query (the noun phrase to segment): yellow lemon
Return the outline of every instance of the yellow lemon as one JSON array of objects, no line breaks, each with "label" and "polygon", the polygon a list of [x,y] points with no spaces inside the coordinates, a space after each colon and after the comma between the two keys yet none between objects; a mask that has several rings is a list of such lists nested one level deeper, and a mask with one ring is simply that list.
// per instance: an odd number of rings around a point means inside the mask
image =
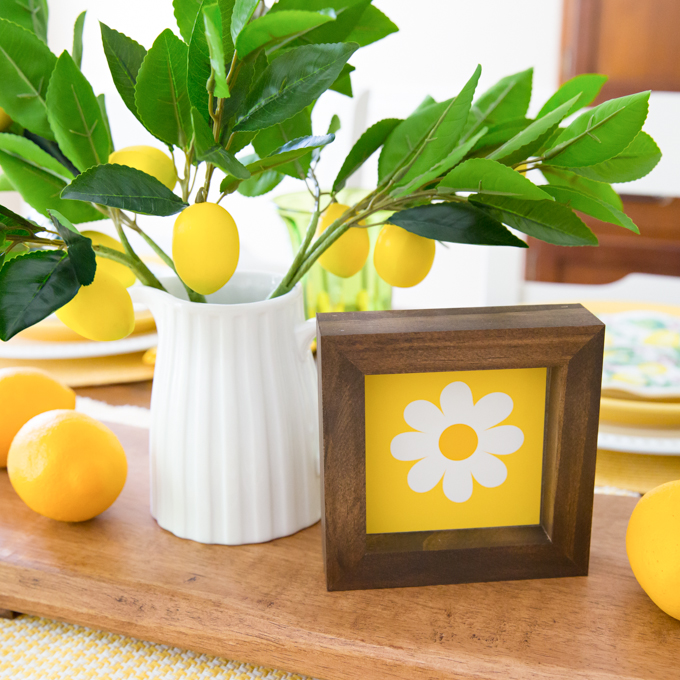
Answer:
[{"label": "yellow lemon", "polygon": [[108,163],[132,167],[142,171],[154,177],[171,190],[175,187],[177,180],[177,175],[173,160],[167,154],[160,150],[149,146],[142,145],[126,147],[114,152],[109,156]]},{"label": "yellow lemon", "polygon": [[381,230],[375,245],[374,256],[374,264],[377,272],[382,279],[389,284],[396,287],[411,287],[421,282],[427,275],[431,269],[435,254],[435,241],[412,233],[396,225],[386,224]]},{"label": "yellow lemon", "polygon": [[124,449],[112,431],[101,423],[84,414],[68,410],[54,410],[36,416],[24,425],[14,439],[8,457],[8,470],[10,482],[19,496],[32,510],[52,519],[70,522],[86,521],[103,512],[114,502],[122,490],[127,477],[127,463]]},{"label": "yellow lemon", "polygon": [[12,120],[2,107],[0,107],[0,132],[3,132],[9,128],[13,121]]},{"label": "yellow lemon", "polygon": [[133,333],[135,322],[133,305],[129,294],[125,287],[113,276],[97,268],[94,282],[90,285],[81,287],[75,297],[56,312],[56,316],[67,326],[80,335],[90,340],[99,341],[109,341],[122,339]]},{"label": "yellow lemon", "polygon": [[[368,257],[370,246],[369,236],[366,228],[358,227],[351,227],[319,257],[319,264],[326,270],[339,277],[348,278],[359,272],[363,267]],[[317,236],[323,232],[349,209],[345,204],[333,203],[325,211],[320,221]]]},{"label": "yellow lemon", "polygon": [[[134,284],[136,277],[129,268],[122,264],[102,256],[96,255],[97,270],[106,272],[118,280],[123,286],[127,288]],[[82,235],[91,239],[94,245],[101,245],[123,253],[125,252],[124,248],[120,242],[111,236],[95,231],[83,231]]]},{"label": "yellow lemon", "polygon": [[644,495],[637,504],[629,521],[626,538],[627,553],[632,570],[642,588],[657,606],[670,616],[680,620],[680,480],[663,484]]},{"label": "yellow lemon", "polygon": [[212,294],[221,288],[229,281],[237,267],[239,256],[239,236],[237,227],[230,213],[219,205],[207,202],[192,205],[181,212],[175,221],[172,248],[173,258],[178,275],[192,289],[204,295]]},{"label": "yellow lemon", "polygon": [[38,414],[55,409],[74,409],[76,400],[75,393],[43,371],[35,368],[0,368],[0,467],[5,467],[7,463],[7,455],[13,439],[24,424]]}]

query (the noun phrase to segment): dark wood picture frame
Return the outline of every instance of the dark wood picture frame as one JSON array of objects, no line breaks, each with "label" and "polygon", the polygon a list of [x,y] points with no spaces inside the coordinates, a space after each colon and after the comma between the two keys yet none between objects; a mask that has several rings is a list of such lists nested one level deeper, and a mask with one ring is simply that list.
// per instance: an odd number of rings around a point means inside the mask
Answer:
[{"label": "dark wood picture frame", "polygon": [[[322,461],[322,530],[327,589],[342,590],[587,575],[588,569],[605,325],[579,304],[506,307],[318,314],[317,327]],[[547,367],[545,423],[540,525],[378,534],[366,533],[365,414],[365,375],[482,370]]]}]

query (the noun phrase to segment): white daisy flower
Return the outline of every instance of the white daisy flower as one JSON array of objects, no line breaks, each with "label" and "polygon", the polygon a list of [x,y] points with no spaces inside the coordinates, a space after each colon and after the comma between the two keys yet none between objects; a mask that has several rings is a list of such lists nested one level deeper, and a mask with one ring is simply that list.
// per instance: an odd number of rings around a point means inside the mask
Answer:
[{"label": "white daisy flower", "polygon": [[425,400],[412,401],[404,410],[404,418],[407,424],[417,431],[398,434],[391,441],[391,454],[399,461],[419,461],[409,471],[407,481],[410,488],[419,493],[431,491],[444,476],[443,491],[448,499],[457,503],[465,502],[472,496],[473,478],[483,486],[489,488],[500,486],[507,478],[507,467],[497,456],[515,453],[524,443],[524,434],[520,428],[512,425],[498,425],[510,415],[514,405],[511,396],[501,392],[490,393],[474,404],[471,391],[467,384],[459,381],[445,386],[440,397],[441,410],[434,404]]}]

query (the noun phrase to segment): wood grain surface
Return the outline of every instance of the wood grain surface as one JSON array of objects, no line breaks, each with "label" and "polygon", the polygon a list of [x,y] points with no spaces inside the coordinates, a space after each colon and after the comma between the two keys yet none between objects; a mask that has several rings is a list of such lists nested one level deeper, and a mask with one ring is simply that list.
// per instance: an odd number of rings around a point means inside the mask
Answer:
[{"label": "wood grain surface", "polygon": [[129,456],[130,472],[125,489],[113,507],[94,520],[79,524],[56,523],[31,512],[12,491],[5,471],[0,472],[0,608],[51,617],[154,641],[331,680],[433,680],[634,679],[677,680],[680,663],[680,623],[662,613],[644,594],[632,576],[625,554],[624,531],[635,500],[596,496],[590,577],[328,593],[325,588],[319,526],[267,544],[237,547],[207,546],[180,539],[159,528],[148,512],[147,431],[114,426]]}]

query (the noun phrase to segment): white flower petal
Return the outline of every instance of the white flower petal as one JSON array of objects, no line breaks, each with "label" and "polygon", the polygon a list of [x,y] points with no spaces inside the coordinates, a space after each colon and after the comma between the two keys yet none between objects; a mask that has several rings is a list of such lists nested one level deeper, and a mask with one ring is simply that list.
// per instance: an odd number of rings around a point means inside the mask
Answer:
[{"label": "white flower petal", "polygon": [[429,432],[440,433],[447,425],[445,418],[439,409],[431,402],[424,400],[418,400],[408,404],[404,411],[404,418],[408,425],[421,432]]},{"label": "white flower petal", "polygon": [[439,454],[424,459],[415,464],[411,469],[408,475],[407,479],[409,487],[416,492],[421,493],[429,491],[437,485],[445,471],[447,462],[445,458]]},{"label": "white flower petal", "polygon": [[524,442],[524,435],[521,429],[515,426],[508,425],[494,427],[479,434],[479,449],[491,454],[502,455],[512,454],[518,450]]},{"label": "white flower petal", "polygon": [[478,435],[484,430],[497,425],[510,415],[513,409],[513,402],[510,396],[501,392],[491,393],[483,397],[475,404],[469,424],[477,431]]},{"label": "white flower petal", "polygon": [[440,401],[441,407],[447,419],[447,424],[466,423],[470,416],[473,406],[473,400],[471,391],[469,387],[466,383],[458,381],[458,382],[451,383],[444,388],[441,394]]},{"label": "white flower petal", "polygon": [[397,435],[391,440],[390,450],[393,457],[401,461],[406,461],[419,460],[428,456],[438,453],[438,442],[437,437],[425,433],[417,432],[406,432]]},{"label": "white flower petal", "polygon": [[485,487],[490,488],[496,487],[502,484],[507,478],[507,469],[504,463],[499,459],[487,453],[480,451],[469,460],[470,469],[476,481]]},{"label": "white flower petal", "polygon": [[448,499],[456,503],[462,503],[466,501],[471,497],[473,489],[473,482],[468,463],[464,465],[448,467],[444,476],[443,489],[444,493]]}]

